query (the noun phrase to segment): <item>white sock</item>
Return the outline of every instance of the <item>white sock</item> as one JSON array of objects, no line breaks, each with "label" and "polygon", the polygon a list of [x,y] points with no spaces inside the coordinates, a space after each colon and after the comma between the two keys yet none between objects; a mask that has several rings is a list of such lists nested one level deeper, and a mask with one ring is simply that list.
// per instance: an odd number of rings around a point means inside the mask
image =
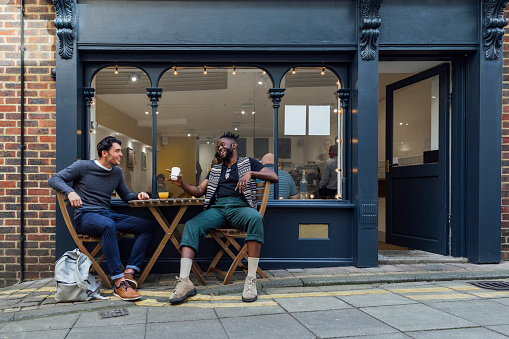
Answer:
[{"label": "white sock", "polygon": [[259,258],[253,257],[248,257],[248,274],[246,274],[250,277],[256,277],[257,267],[258,269]]},{"label": "white sock", "polygon": [[185,258],[181,258],[180,273],[180,278],[187,278],[189,277],[193,261],[191,260],[193,259]]}]

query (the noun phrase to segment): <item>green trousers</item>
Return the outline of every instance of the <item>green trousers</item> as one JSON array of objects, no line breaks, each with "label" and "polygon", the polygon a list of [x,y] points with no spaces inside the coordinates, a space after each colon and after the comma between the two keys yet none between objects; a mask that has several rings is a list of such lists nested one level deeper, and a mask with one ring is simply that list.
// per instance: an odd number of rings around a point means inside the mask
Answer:
[{"label": "green trousers", "polygon": [[198,247],[199,241],[208,235],[210,231],[216,228],[226,228],[231,227],[247,232],[246,241],[257,241],[263,244],[264,236],[264,220],[260,213],[255,209],[249,206],[249,204],[240,197],[226,197],[217,199],[215,204],[192,219],[186,222],[180,245],[190,247],[197,251]]}]

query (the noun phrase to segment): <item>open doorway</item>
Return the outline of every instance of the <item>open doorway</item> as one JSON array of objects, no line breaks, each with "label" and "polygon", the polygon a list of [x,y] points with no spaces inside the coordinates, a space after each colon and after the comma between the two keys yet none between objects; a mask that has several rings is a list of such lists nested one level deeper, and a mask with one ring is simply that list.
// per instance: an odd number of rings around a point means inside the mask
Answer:
[{"label": "open doorway", "polygon": [[379,64],[379,147],[378,151],[379,213],[379,251],[409,250],[414,249],[444,255],[449,255],[449,228],[447,217],[449,210],[449,120],[450,64],[442,61],[386,61]]}]

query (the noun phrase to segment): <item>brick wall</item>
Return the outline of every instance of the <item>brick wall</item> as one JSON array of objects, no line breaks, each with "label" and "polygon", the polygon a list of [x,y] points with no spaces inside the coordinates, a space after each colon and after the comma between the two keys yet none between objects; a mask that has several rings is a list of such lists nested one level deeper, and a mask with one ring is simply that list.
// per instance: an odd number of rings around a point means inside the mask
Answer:
[{"label": "brick wall", "polygon": [[[55,47],[54,8],[51,0],[25,0],[24,28],[25,32],[25,142],[26,146],[25,159],[25,276],[26,280],[52,277],[55,258],[55,198],[47,184],[47,179],[55,170],[56,147],[55,112],[56,93],[54,80],[50,75],[51,68],[55,67]],[[20,0],[0,0],[0,287],[18,282],[20,278],[20,217],[21,203],[20,194],[21,118],[20,35]]]},{"label": "brick wall", "polygon": [[[501,191],[502,197],[501,220],[502,235],[501,233],[502,260],[509,260],[509,26],[505,27],[506,34],[504,35],[503,54],[503,96],[502,129],[502,176]],[[507,7],[505,13],[505,17],[509,19],[509,7]]]}]

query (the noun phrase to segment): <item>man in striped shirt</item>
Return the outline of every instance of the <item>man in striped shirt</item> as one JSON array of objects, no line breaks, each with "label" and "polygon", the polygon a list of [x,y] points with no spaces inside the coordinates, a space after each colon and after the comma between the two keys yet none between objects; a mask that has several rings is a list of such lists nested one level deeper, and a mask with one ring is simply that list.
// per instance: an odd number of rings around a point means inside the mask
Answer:
[{"label": "man in striped shirt", "polygon": [[[279,199],[298,199],[298,191],[294,181],[290,174],[280,169],[278,170],[279,184]],[[269,169],[274,170],[274,154],[270,153],[266,153],[263,157],[261,161],[262,164]],[[270,187],[269,199],[274,199],[274,188],[272,184]]]}]

